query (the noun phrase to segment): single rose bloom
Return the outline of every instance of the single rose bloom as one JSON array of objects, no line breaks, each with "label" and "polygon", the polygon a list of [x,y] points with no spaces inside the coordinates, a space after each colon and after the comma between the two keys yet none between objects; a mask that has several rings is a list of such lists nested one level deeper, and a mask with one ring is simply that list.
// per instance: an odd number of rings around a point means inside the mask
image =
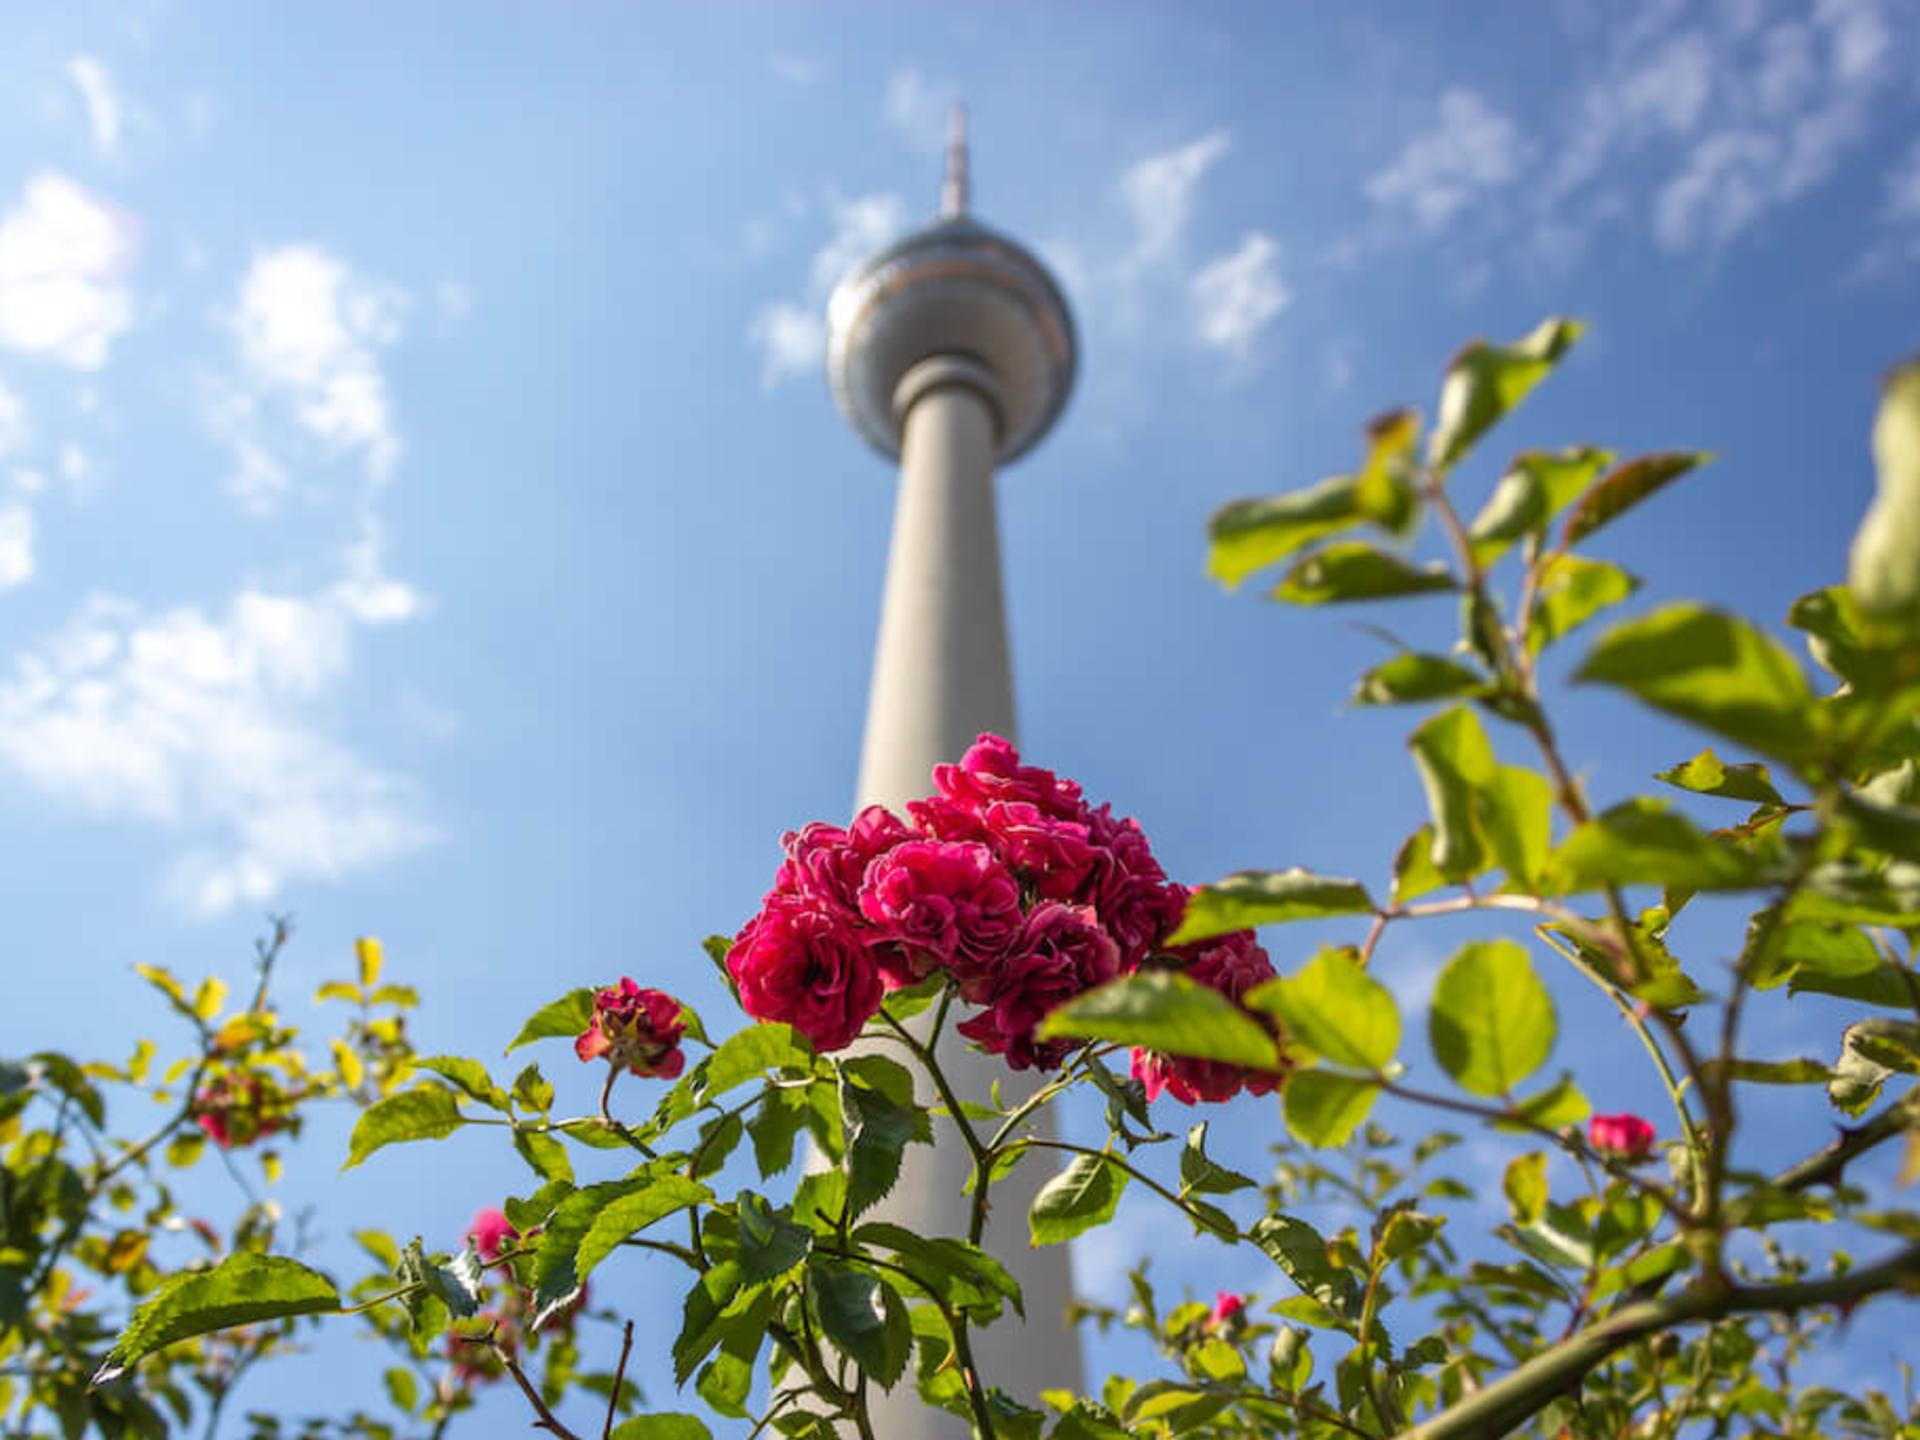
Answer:
[{"label": "single rose bloom", "polygon": [[815,822],[782,837],[785,858],[775,877],[775,893],[809,898],[851,910],[857,909],[858,894],[869,864],[897,844],[915,838],[914,832],[884,807],[876,805],[864,808],[846,828]]},{"label": "single rose bloom", "polygon": [[497,1260],[508,1244],[519,1239],[519,1233],[500,1209],[486,1208],[478,1212],[468,1226],[467,1235],[481,1259],[489,1261]]},{"label": "single rose bloom", "polygon": [[996,966],[1022,934],[1024,922],[1019,884],[985,844],[923,840],[900,843],[870,865],[858,899],[862,916],[872,925],[872,939],[884,947],[876,954],[885,968],[889,950],[904,957],[909,982],[940,968],[952,970],[964,998],[983,999]]},{"label": "single rose bloom", "polygon": [[1229,1291],[1218,1291],[1215,1303],[1209,1315],[1207,1324],[1209,1329],[1217,1330],[1235,1327],[1245,1322],[1246,1296]]},{"label": "single rose bloom", "polygon": [[1121,948],[1123,968],[1130,970],[1144,961],[1177,926],[1185,903],[1185,890],[1169,882],[1139,825],[1131,819],[1113,816],[1110,806],[1103,805],[1087,814],[1092,862],[1075,898],[1096,908],[1102,923]]},{"label": "single rose bloom", "polygon": [[1005,738],[989,733],[980,735],[957,764],[936,766],[932,775],[939,796],[979,815],[989,804],[1013,802],[1033,805],[1053,819],[1076,820],[1084,818],[1085,805],[1079,785],[1042,768],[1022,764],[1017,749]]},{"label": "single rose bloom", "polygon": [[1593,1148],[1602,1154],[1632,1163],[1644,1160],[1651,1154],[1656,1138],[1655,1128],[1643,1118],[1629,1112],[1608,1115],[1593,1114],[1589,1123],[1589,1139]]},{"label": "single rose bloom", "polygon": [[740,932],[725,960],[745,1011],[758,1020],[785,1022],[806,1035],[819,1052],[837,1050],[849,1045],[880,1006],[885,990],[878,962],[848,914],[800,897],[774,894]]},{"label": "single rose bloom", "polygon": [[[1142,1049],[1133,1050],[1131,1074],[1143,1083],[1150,1101],[1165,1093],[1184,1104],[1221,1103],[1244,1091],[1258,1096],[1273,1092],[1281,1076],[1222,1062],[1167,1055]],[[1275,976],[1274,966],[1251,929],[1224,935],[1168,952],[1174,959],[1184,961],[1184,973],[1193,980],[1216,991],[1238,1004],[1249,990]],[[1245,1012],[1271,1034],[1277,1032],[1271,1017],[1260,1012]]]},{"label": "single rose bloom", "polygon": [[680,1001],[659,990],[639,987],[631,978],[623,977],[618,985],[596,991],[589,1028],[576,1039],[577,1058],[587,1063],[604,1055],[616,1069],[624,1068],[637,1076],[673,1079],[683,1071],[685,1058],[679,1047],[685,1028]]},{"label": "single rose bloom", "polygon": [[1119,976],[1119,951],[1090,908],[1048,902],[1034,907],[1017,945],[997,969],[985,1011],[956,1027],[990,1053],[1004,1055],[1012,1069],[1054,1069],[1079,1042],[1067,1039],[1037,1040],[1033,1032],[1048,1013],[1075,996]]}]

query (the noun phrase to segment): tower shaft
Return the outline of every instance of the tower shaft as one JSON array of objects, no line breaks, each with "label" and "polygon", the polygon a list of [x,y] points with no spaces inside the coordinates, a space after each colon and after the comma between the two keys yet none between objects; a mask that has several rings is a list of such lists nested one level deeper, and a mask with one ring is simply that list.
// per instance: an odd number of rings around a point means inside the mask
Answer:
[{"label": "tower shaft", "polygon": [[[902,422],[900,478],[860,773],[858,803],[900,808],[927,793],[933,766],[953,762],[983,730],[1015,738],[1012,683],[1001,580],[994,479],[1000,424],[996,381],[976,360],[938,355],[914,366],[899,382],[894,407]],[[1067,1246],[1029,1249],[1025,1217],[1035,1192],[1057,1169],[1040,1150],[995,1185],[984,1247],[1007,1263],[1024,1290],[1026,1323],[1010,1312],[973,1338],[973,1350],[983,1378],[1030,1405],[1042,1389],[1082,1387],[1080,1347],[1063,1322],[1073,1283]],[[949,1118],[941,1120],[932,1147],[909,1146],[898,1183],[878,1213],[924,1236],[967,1236],[971,1158]],[[962,1099],[986,1103],[996,1079],[1009,1106],[1029,1095],[1040,1077],[1010,1071],[1001,1060],[967,1049],[949,1029],[939,1044],[939,1062]],[[909,1377],[875,1408],[876,1433],[890,1440],[942,1440],[968,1433],[964,1423],[920,1404]],[[1051,1134],[1051,1123],[1043,1109],[1036,1131]],[[929,1012],[914,1019],[924,1040]]]}]

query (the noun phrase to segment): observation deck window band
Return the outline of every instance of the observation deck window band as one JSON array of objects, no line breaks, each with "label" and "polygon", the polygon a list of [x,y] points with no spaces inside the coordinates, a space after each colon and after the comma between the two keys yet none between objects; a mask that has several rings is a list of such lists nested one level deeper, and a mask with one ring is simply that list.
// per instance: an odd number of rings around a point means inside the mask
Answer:
[{"label": "observation deck window band", "polygon": [[903,431],[907,417],[914,404],[937,389],[962,388],[973,392],[986,403],[993,425],[996,450],[1005,444],[1007,426],[1002,388],[992,371],[977,359],[963,354],[951,354],[931,357],[918,362],[907,370],[895,387],[891,404],[895,427]]}]

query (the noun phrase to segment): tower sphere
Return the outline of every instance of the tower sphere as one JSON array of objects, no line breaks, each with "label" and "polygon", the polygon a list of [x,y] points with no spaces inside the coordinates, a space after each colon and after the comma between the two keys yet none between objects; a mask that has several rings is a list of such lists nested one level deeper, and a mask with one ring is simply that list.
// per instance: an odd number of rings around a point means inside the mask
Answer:
[{"label": "tower sphere", "polygon": [[1006,464],[1036,445],[1064,409],[1076,372],[1076,346],[1072,317],[1061,290],[1040,262],[1021,246],[963,214],[953,214],[882,251],[840,282],[829,302],[828,374],[839,409],[860,435],[889,459],[899,457],[902,417],[896,410],[896,387],[919,362],[943,355],[974,359],[992,374],[998,418],[998,460]]}]

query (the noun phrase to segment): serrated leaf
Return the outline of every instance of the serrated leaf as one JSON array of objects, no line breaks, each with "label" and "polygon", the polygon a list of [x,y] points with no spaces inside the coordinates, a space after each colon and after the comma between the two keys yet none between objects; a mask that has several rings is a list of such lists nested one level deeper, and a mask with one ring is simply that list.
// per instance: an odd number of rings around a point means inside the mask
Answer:
[{"label": "serrated leaf", "polygon": [[431,1085],[386,1097],[365,1110],[356,1122],[350,1137],[349,1157],[343,1168],[353,1168],[386,1145],[442,1139],[469,1122],[460,1114],[454,1094],[439,1086]]},{"label": "serrated leaf", "polygon": [[1317,1069],[1305,1069],[1291,1074],[1282,1090],[1282,1112],[1287,1128],[1296,1140],[1315,1148],[1338,1148],[1345,1145],[1371,1112],[1379,1088],[1366,1079]]},{"label": "serrated leaf", "polygon": [[1698,605],[1679,603],[1614,628],[1598,642],[1575,678],[1618,686],[1649,705],[1759,751],[1795,761],[1811,758],[1818,749],[1811,692],[1804,674],[1780,644],[1742,619]]},{"label": "serrated leaf", "polygon": [[182,1273],[169,1277],[136,1310],[92,1380],[95,1386],[107,1383],[149,1355],[179,1340],[234,1327],[339,1310],[341,1296],[328,1278],[293,1259],[245,1252],[231,1255],[209,1270]]},{"label": "serrated leaf", "polygon": [[1367,601],[1454,590],[1459,584],[1443,564],[1416,565],[1392,553],[1360,541],[1334,542],[1296,562],[1270,593],[1270,599],[1298,605]]},{"label": "serrated leaf", "polygon": [[1476,340],[1462,349],[1449,364],[1442,386],[1435,427],[1429,438],[1428,463],[1443,470],[1455,464],[1484,433],[1518,405],[1547,374],[1585,330],[1583,323],[1553,316],[1518,341],[1504,346]]},{"label": "serrated leaf", "polygon": [[1445,966],[1437,981],[1429,1014],[1430,1036],[1436,1060],[1463,1089],[1482,1096],[1503,1096],[1541,1067],[1551,1052],[1557,1027],[1552,999],[1534,971],[1526,949],[1507,939],[1466,944]]},{"label": "serrated leaf", "polygon": [[1001,1262],[983,1250],[963,1240],[948,1237],[928,1238],[889,1222],[869,1221],[858,1227],[852,1237],[860,1244],[891,1250],[899,1264],[913,1275],[917,1283],[953,1308],[965,1311],[976,1323],[985,1323],[998,1316],[1008,1303],[1024,1318],[1023,1298],[1019,1284]]},{"label": "serrated leaf", "polygon": [[1048,1014],[1037,1031],[1040,1038],[1064,1037],[1090,1039],[1140,1047],[1165,1053],[1271,1070],[1279,1068],[1274,1043],[1260,1025],[1221,993],[1171,971],[1141,971],[1088,991]]},{"label": "serrated leaf", "polygon": [[1208,575],[1232,589],[1254,572],[1280,560],[1317,539],[1359,525],[1365,517],[1358,504],[1357,489],[1352,477],[1331,478],[1306,489],[1271,498],[1237,500],[1219,508],[1209,521]]},{"label": "serrated leaf", "polygon": [[521,1046],[540,1039],[557,1037],[576,1038],[588,1029],[592,1020],[595,989],[583,986],[542,1007],[527,1019],[506,1050],[510,1053]]},{"label": "serrated leaf", "polygon": [[1769,770],[1765,765],[1753,762],[1729,764],[1723,761],[1708,747],[1691,759],[1657,774],[1655,778],[1689,792],[1771,806],[1783,806],[1787,803],[1772,784]]},{"label": "serrated leaf", "polygon": [[1381,1071],[1392,1061],[1400,1039],[1401,1021],[1391,993],[1358,965],[1351,951],[1327,949],[1320,952],[1296,974],[1266,982],[1243,997],[1250,1007],[1270,1013],[1279,1021],[1287,1041],[1333,1063],[1367,1071]]},{"label": "serrated leaf", "polygon": [[1304,1295],[1337,1314],[1344,1314],[1353,1284],[1352,1277],[1334,1266],[1325,1238],[1309,1222],[1282,1214],[1264,1216],[1248,1233],[1248,1238],[1274,1261]]},{"label": "serrated leaf", "polygon": [[508,1098],[479,1062],[465,1057],[440,1055],[416,1059],[413,1063],[418,1068],[439,1075],[453,1084],[470,1098],[502,1113],[509,1110]]},{"label": "serrated leaf", "polygon": [[1199,886],[1188,897],[1181,923],[1165,943],[1173,947],[1260,925],[1368,913],[1377,908],[1363,885],[1355,880],[1317,875],[1297,867],[1282,871],[1247,871],[1235,873],[1214,884]]},{"label": "serrated leaf", "polygon": [[877,1276],[852,1266],[817,1262],[808,1269],[808,1293],[825,1335],[876,1384],[888,1390],[900,1379],[911,1352],[912,1332],[905,1305],[891,1286]]},{"label": "serrated leaf", "polygon": [[661,1219],[711,1198],[711,1190],[676,1173],[644,1173],[638,1177],[588,1186],[566,1195],[548,1217],[533,1255],[532,1282],[535,1329],[572,1304],[587,1276],[623,1241]]},{"label": "serrated leaf", "polygon": [[901,1169],[906,1144],[915,1137],[915,1112],[911,1105],[900,1105],[881,1091],[858,1087],[843,1073],[838,1090],[845,1144],[843,1164],[848,1177],[846,1200],[849,1214],[855,1218],[890,1193]]},{"label": "serrated leaf", "polygon": [[1032,1245],[1037,1246],[1067,1241],[1112,1219],[1129,1176],[1105,1156],[1078,1153],[1070,1164],[1050,1180],[1036,1195],[1028,1213]]},{"label": "serrated leaf", "polygon": [[1215,1161],[1206,1154],[1205,1146],[1208,1124],[1202,1121],[1188,1130],[1180,1162],[1182,1192],[1209,1194],[1228,1194],[1257,1186],[1254,1180]]},{"label": "serrated leaf", "polygon": [[698,1094],[701,1101],[711,1100],[744,1083],[787,1068],[806,1069],[812,1065],[813,1053],[806,1039],[787,1024],[761,1021],[727,1038],[705,1062]]},{"label": "serrated leaf", "polygon": [[1569,515],[1563,533],[1562,545],[1574,545],[1674,480],[1715,458],[1705,452],[1665,452],[1636,457],[1617,466],[1587,490]]}]

